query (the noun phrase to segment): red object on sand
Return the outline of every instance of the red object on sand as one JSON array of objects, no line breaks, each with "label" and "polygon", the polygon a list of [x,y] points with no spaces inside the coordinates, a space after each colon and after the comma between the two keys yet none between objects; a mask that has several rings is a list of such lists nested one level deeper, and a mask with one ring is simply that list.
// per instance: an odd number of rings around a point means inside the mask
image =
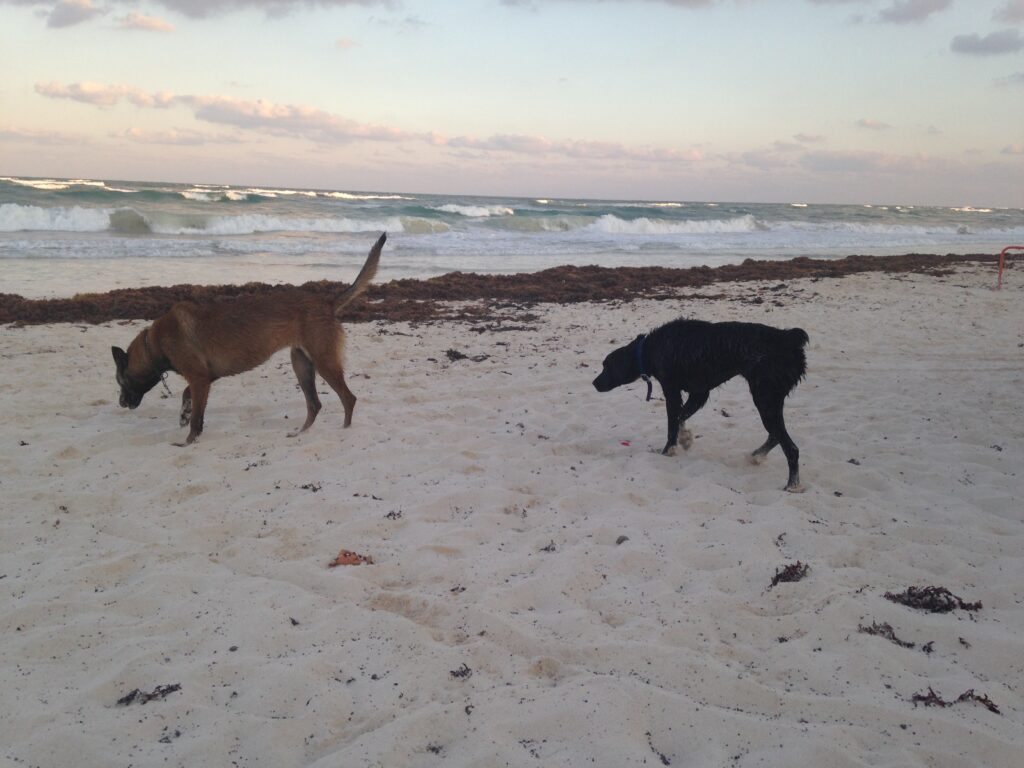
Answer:
[{"label": "red object on sand", "polygon": [[630,441],[621,441],[621,445],[628,447],[632,444],[631,443]]},{"label": "red object on sand", "polygon": [[373,564],[374,562],[371,556],[365,556],[346,549],[342,549],[337,556],[328,566],[332,568],[337,566],[350,565]]},{"label": "red object on sand", "polygon": [[1006,252],[1012,250],[1024,250],[1024,245],[1014,245],[1005,247],[1000,253],[999,260],[998,282],[995,290],[1000,290],[1002,285],[1002,276],[1004,267],[1004,263]]}]

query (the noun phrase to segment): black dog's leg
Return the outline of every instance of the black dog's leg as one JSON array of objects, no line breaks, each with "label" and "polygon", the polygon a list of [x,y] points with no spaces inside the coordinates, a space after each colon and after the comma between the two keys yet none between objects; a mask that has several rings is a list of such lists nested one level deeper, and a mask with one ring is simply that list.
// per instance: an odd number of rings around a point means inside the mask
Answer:
[{"label": "black dog's leg", "polygon": [[684,450],[688,450],[691,446],[693,441],[692,433],[685,426],[686,421],[705,405],[708,399],[709,395],[708,391],[690,393],[686,402],[683,406],[680,418],[680,425],[681,431],[679,437],[680,443]]},{"label": "black dog's leg", "polygon": [[184,391],[183,390],[179,422],[180,426],[183,427],[189,425],[192,414],[192,406],[191,389],[187,385]]},{"label": "black dog's leg", "polygon": [[755,403],[765,427],[769,434],[769,440],[751,455],[752,459],[760,459],[770,451],[775,445],[780,444],[787,460],[789,473],[787,482],[784,490],[795,493],[800,493],[804,491],[799,481],[799,450],[786,430],[783,414],[783,407],[784,399],[776,398],[765,399],[755,396]]},{"label": "black dog's leg", "polygon": [[763,462],[771,450],[778,445],[778,440],[771,436],[765,441],[765,443],[750,454],[750,461],[754,464],[759,464]]},{"label": "black dog's leg", "polygon": [[662,383],[662,387],[666,403],[667,417],[667,442],[661,454],[671,456],[676,454],[682,407],[681,391],[678,387],[668,386]]}]

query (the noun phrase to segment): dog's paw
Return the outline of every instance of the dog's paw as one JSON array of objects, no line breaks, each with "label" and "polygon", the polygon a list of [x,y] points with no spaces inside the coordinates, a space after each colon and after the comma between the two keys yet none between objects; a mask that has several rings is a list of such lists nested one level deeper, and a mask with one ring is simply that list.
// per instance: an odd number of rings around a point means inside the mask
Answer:
[{"label": "dog's paw", "polygon": [[694,439],[691,430],[683,428],[680,432],[678,442],[681,447],[685,450],[689,450],[693,443]]},{"label": "dog's paw", "polygon": [[755,452],[748,455],[747,459],[749,463],[756,466],[762,464],[767,458],[767,454]]},{"label": "dog's paw", "polygon": [[662,450],[662,455],[673,457],[678,455],[678,445],[670,445],[672,446],[667,446]]},{"label": "dog's paw", "polygon": [[804,493],[807,489],[801,484],[797,483],[792,485],[788,485],[783,489],[789,493],[800,494]]}]

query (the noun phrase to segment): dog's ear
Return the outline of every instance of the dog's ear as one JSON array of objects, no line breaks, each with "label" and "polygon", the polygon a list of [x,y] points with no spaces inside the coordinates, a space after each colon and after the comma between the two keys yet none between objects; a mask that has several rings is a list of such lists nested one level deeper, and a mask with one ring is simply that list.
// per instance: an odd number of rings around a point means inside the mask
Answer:
[{"label": "dog's ear", "polygon": [[128,362],[128,355],[124,350],[113,345],[111,348],[113,358],[117,367],[118,371],[122,371]]}]

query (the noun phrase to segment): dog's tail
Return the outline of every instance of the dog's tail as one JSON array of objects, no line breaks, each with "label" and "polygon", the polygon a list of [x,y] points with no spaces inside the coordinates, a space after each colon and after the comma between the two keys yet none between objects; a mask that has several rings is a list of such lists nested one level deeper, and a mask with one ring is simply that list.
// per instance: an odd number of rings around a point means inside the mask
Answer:
[{"label": "dog's tail", "polygon": [[790,384],[790,391],[800,381],[806,376],[806,358],[804,350],[804,346],[809,343],[809,336],[802,328],[792,328],[785,331],[786,337],[792,345],[792,350],[789,354],[791,365],[790,373],[795,377]]},{"label": "dog's tail", "polygon": [[333,305],[333,310],[335,317],[339,317],[342,310],[346,307],[362,293],[376,274],[381,253],[387,238],[387,233],[383,233],[371,249],[363,266],[352,285],[336,298]]},{"label": "dog's tail", "polygon": [[790,341],[796,346],[801,348],[809,342],[809,336],[803,329],[798,328],[787,329],[786,333]]}]

